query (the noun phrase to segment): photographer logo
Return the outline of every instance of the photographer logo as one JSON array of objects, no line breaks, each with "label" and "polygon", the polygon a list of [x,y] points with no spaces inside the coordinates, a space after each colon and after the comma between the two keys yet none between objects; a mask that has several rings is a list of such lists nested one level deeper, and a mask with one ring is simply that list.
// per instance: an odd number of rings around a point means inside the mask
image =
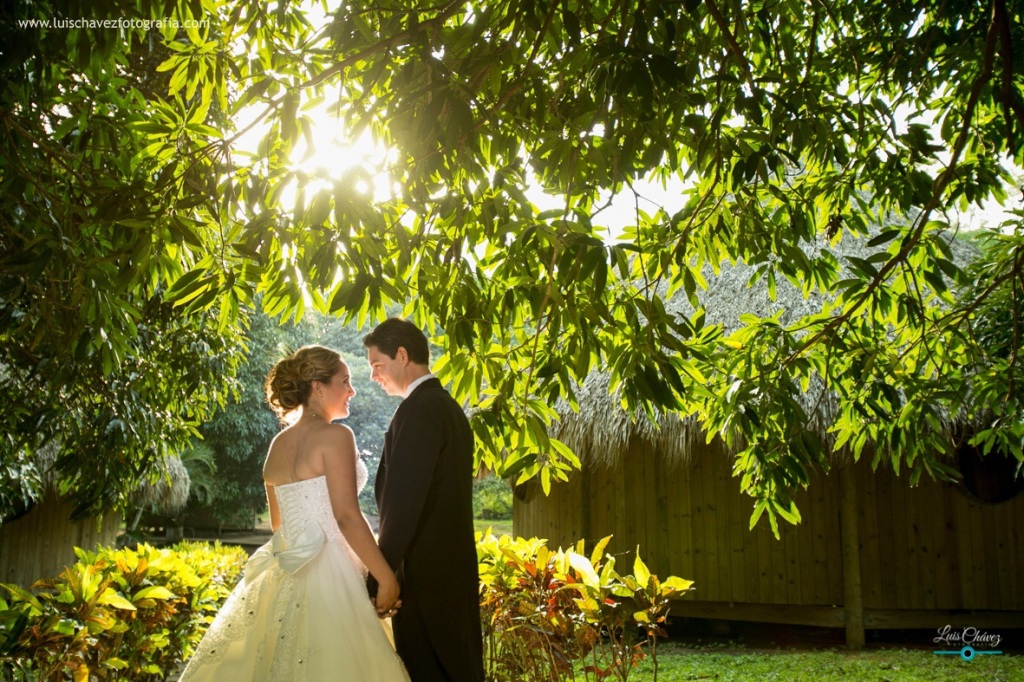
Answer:
[{"label": "photographer logo", "polygon": [[934,654],[943,655],[959,655],[964,661],[969,661],[980,655],[997,655],[1002,653],[998,648],[1002,640],[1001,635],[984,632],[974,627],[955,629],[949,624],[938,630],[933,642],[946,648],[933,651]]}]

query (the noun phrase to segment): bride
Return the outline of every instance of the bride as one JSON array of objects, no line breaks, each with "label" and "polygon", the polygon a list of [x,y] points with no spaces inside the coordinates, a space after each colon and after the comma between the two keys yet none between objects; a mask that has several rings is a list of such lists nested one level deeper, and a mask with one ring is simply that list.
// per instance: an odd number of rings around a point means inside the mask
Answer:
[{"label": "bride", "polygon": [[[356,395],[348,367],[337,352],[321,346],[307,346],[275,364],[265,383],[269,403],[288,426],[278,434],[271,445],[263,470],[274,536],[249,559],[241,581],[221,609],[180,678],[180,682],[274,680],[291,682],[332,680],[394,682],[410,679],[388,639],[383,619],[394,614],[400,606],[398,581],[379,549],[356,500],[368,474],[357,456],[354,436],[350,428],[330,422],[348,416],[350,399]],[[380,585],[374,604],[369,598],[364,580],[367,570]]]}]

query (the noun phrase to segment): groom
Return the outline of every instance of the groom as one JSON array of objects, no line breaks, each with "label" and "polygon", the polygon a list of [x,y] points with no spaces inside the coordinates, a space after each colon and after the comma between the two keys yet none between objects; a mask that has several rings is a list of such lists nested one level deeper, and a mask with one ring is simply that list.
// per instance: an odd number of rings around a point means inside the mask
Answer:
[{"label": "groom", "polygon": [[403,397],[387,431],[374,489],[380,517],[379,545],[401,583],[401,608],[392,616],[396,648],[414,682],[478,682],[484,679],[479,601],[478,568],[472,513],[473,436],[464,411],[430,372],[428,339],[413,323],[392,317],[375,328],[364,340],[373,379],[390,395]]}]

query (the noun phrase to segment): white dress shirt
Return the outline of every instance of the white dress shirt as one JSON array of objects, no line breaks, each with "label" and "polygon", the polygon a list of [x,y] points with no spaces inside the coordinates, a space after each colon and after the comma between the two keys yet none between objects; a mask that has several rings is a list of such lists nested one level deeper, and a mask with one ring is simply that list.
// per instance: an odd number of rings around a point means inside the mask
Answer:
[{"label": "white dress shirt", "polygon": [[408,397],[413,391],[417,387],[429,379],[435,378],[435,374],[429,373],[415,380],[409,384],[404,394],[403,399]]}]

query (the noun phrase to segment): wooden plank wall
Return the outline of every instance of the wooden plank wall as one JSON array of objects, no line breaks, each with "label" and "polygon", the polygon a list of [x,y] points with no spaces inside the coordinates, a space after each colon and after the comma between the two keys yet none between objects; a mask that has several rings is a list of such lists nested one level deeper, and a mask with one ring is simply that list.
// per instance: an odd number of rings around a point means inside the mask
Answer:
[{"label": "wooden plank wall", "polygon": [[1024,494],[999,504],[980,503],[958,485],[926,481],[911,489],[905,477],[897,478],[887,469],[872,474],[867,466],[858,465],[857,478],[862,504],[858,507],[861,535],[864,609],[934,609],[1024,610],[1024,539],[1020,536],[1024,523]]},{"label": "wooden plank wall", "polygon": [[[567,546],[584,536],[589,544],[609,534],[615,536],[609,548],[622,568],[631,569],[635,546],[657,575],[677,575],[697,582],[690,598],[696,601],[833,606],[844,604],[838,476],[818,474],[796,500],[804,521],[795,528],[780,521],[781,539],[775,540],[765,517],[752,532],[747,529],[754,501],[739,492],[739,481],[731,475],[731,460],[718,452],[699,457],[687,465],[670,466],[646,445],[638,442],[618,465],[574,473],[569,484],[556,484],[547,499],[534,483],[525,485],[525,499],[516,499],[513,521],[516,535],[546,537],[552,545]],[[865,461],[856,466],[863,602],[865,609],[941,609],[1024,610],[1024,494],[997,506],[976,502],[955,485],[924,481],[915,489],[886,469],[872,472]]]},{"label": "wooden plank wall", "polygon": [[110,513],[101,521],[95,518],[74,522],[69,521],[72,504],[58,500],[52,492],[22,517],[0,526],[0,582],[29,586],[38,579],[56,577],[64,567],[75,562],[74,547],[93,550],[102,545],[113,546],[120,530],[119,514]]}]

